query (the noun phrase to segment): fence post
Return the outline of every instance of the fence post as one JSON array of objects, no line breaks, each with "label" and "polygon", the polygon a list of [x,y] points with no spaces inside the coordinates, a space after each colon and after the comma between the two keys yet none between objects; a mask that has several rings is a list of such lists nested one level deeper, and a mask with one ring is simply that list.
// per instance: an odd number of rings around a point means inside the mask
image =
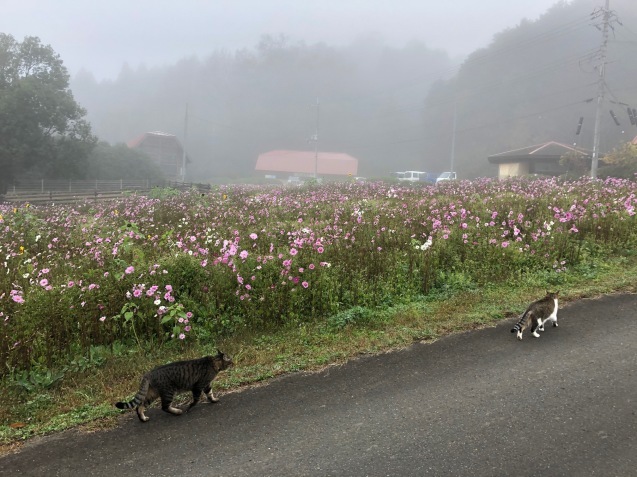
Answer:
[{"label": "fence post", "polygon": [[69,179],[69,192],[72,192],[72,179]]}]

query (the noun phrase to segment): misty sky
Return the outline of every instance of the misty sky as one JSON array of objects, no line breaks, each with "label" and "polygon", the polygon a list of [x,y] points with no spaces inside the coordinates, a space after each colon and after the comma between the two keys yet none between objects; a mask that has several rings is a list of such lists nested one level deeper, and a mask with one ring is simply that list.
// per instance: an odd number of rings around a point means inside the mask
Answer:
[{"label": "misty sky", "polygon": [[12,34],[19,42],[26,36],[37,36],[59,53],[72,75],[82,68],[89,70],[99,79],[116,77],[125,61],[133,67],[171,64],[184,56],[196,55],[203,58],[216,49],[234,50],[254,47],[262,34],[284,34],[294,41],[302,40],[308,43],[324,42],[336,46],[346,44],[367,33],[379,33],[387,44],[400,47],[411,40],[420,40],[430,47],[446,50],[452,58],[460,57],[488,44],[495,33],[518,24],[524,18],[535,20],[558,0],[249,0],[0,0],[0,32]]}]

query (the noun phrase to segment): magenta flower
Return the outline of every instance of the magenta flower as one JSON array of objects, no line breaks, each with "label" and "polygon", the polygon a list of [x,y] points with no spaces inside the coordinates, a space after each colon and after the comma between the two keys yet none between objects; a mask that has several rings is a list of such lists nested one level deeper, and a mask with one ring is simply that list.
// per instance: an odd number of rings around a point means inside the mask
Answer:
[{"label": "magenta flower", "polygon": [[249,236],[252,240],[256,240],[258,237],[256,233],[252,233]]},{"label": "magenta flower", "polygon": [[133,266],[130,266],[125,269],[125,274],[129,274],[133,273],[135,269],[134,268]]},{"label": "magenta flower", "polygon": [[241,259],[245,260],[248,256],[248,252],[246,250],[242,250],[244,251],[241,251],[239,255]]},{"label": "magenta flower", "polygon": [[298,251],[296,250],[298,249],[292,248],[290,250],[290,255],[294,256],[297,255]]},{"label": "magenta flower", "polygon": [[39,284],[41,285],[39,286],[46,287],[48,284],[48,280],[46,279],[42,279],[43,280],[40,280]]},{"label": "magenta flower", "polygon": [[503,241],[501,245],[503,247],[501,248],[505,248],[508,247],[509,243],[508,241]]},{"label": "magenta flower", "polygon": [[309,284],[307,281],[303,281],[302,284],[303,288],[308,288]]}]

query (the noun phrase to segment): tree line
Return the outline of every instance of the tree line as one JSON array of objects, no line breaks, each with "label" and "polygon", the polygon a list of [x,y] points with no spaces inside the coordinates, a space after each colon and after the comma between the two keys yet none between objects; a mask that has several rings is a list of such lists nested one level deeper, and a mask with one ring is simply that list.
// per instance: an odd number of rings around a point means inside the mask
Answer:
[{"label": "tree line", "polygon": [[[213,49],[206,58],[188,57],[168,67],[123,66],[117,79],[99,80],[84,70],[71,79],[59,56],[35,36],[20,41],[0,33],[0,187],[15,177],[119,178],[113,174],[140,177],[161,174],[146,157],[127,148],[124,143],[150,130],[174,134],[184,141],[190,161],[186,178],[207,181],[253,177],[257,155],[272,149],[313,149],[318,135],[318,150],[349,153],[359,159],[359,176],[387,177],[395,170],[445,171],[453,167],[462,178],[496,174],[487,156],[552,140],[591,149],[600,63],[600,19],[593,14],[599,6],[598,0],[559,2],[536,21],[526,21],[494,35],[491,44],[472,53],[459,65],[445,52],[415,41],[399,48],[386,45],[379,35],[370,34],[340,48],[323,43],[309,44],[280,35],[265,35],[255,47],[232,51]],[[637,14],[629,0],[613,0],[613,7],[622,24],[613,23],[607,53],[605,91],[601,129],[601,153],[613,151],[637,135],[637,125],[631,123],[626,111],[637,106],[637,91],[633,79],[637,69]]]}]

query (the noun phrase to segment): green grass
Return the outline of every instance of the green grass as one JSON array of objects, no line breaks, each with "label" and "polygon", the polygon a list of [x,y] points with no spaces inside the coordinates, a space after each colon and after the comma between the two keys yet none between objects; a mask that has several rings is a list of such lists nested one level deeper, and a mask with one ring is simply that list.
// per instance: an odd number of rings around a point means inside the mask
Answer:
[{"label": "green grass", "polygon": [[[583,298],[618,292],[635,292],[637,287],[637,257],[629,256],[566,272],[558,276],[535,275],[521,279],[514,285],[496,285],[480,288],[449,290],[402,305],[371,310],[358,307],[319,323],[305,323],[276,330],[240,334],[214,344],[185,348],[168,344],[160,349],[116,346],[107,353],[101,348],[95,351],[95,360],[78,363],[60,379],[42,372],[22,386],[6,378],[0,385],[0,453],[7,453],[29,438],[76,427],[86,430],[104,429],[117,425],[121,414],[111,403],[134,395],[142,373],[161,363],[213,353],[217,347],[234,356],[235,368],[221,374],[215,382],[215,389],[223,391],[236,390],[283,374],[305,370],[315,370],[333,364],[338,364],[358,355],[405,347],[416,341],[433,341],[444,335],[493,325],[499,321],[518,315],[529,302],[543,295],[547,288],[560,290],[563,303]],[[187,402],[188,396],[184,394],[182,400]]]}]

